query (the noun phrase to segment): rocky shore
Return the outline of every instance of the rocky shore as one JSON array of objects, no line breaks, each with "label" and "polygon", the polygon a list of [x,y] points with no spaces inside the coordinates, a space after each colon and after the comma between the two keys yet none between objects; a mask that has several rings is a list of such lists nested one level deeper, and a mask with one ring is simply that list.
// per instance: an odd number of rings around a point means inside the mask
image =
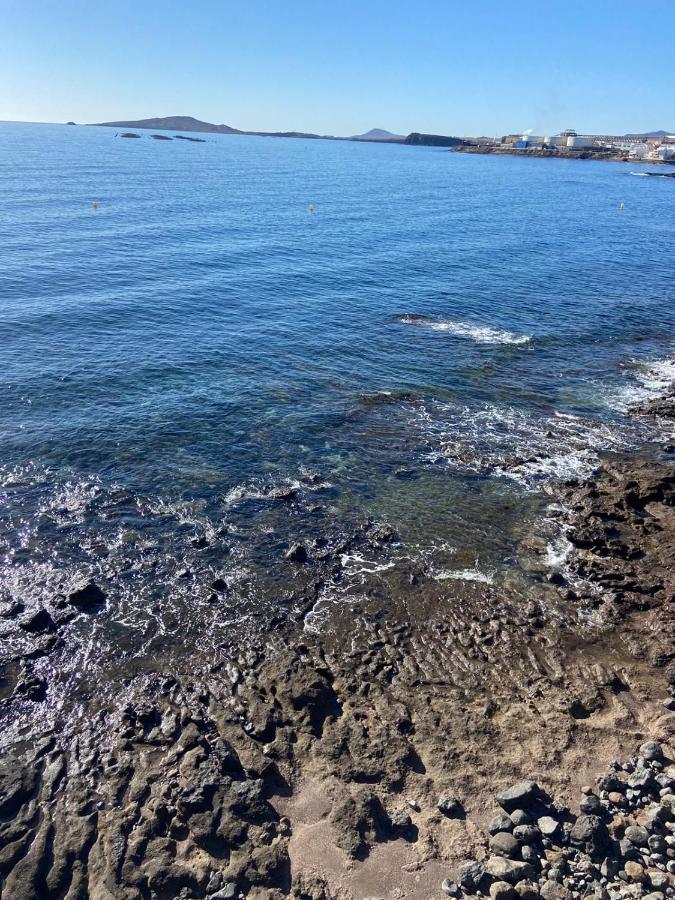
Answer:
[{"label": "rocky shore", "polygon": [[[631,457],[610,456],[591,480],[559,486],[555,516],[570,550],[564,562],[533,577],[531,589],[431,580],[420,565],[405,569],[394,597],[371,590],[359,603],[334,607],[330,629],[315,631],[307,626],[339,550],[299,543],[289,549],[287,564],[309,574],[269,627],[266,641],[223,659],[195,650],[188,675],[144,668],[126,674],[120,703],[95,694],[76,699],[66,717],[51,707],[44,663],[53,657],[73,615],[99,615],[107,596],[96,580],[81,583],[39,609],[25,609],[20,597],[4,597],[0,614],[17,639],[19,676],[2,685],[3,730],[14,729],[0,759],[0,897],[116,900],[297,897],[307,900],[489,896],[495,900],[669,898],[675,883],[675,709],[674,524],[672,447],[653,447]],[[395,536],[369,524],[355,540],[385,547]],[[672,415],[672,396],[641,411],[663,419]]]},{"label": "rocky shore", "polygon": [[510,155],[541,158],[550,158],[584,160],[599,160],[637,163],[644,162],[661,166],[673,165],[674,159],[661,159],[635,160],[626,155],[623,151],[607,150],[597,150],[526,148],[504,147],[499,146],[458,144],[451,147],[452,152],[456,152],[483,155]]}]

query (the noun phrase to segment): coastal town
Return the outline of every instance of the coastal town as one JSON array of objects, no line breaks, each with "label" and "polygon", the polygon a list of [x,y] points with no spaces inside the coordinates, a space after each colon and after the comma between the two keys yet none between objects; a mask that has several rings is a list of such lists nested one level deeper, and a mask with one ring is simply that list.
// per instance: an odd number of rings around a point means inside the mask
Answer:
[{"label": "coastal town", "polygon": [[465,152],[502,153],[519,153],[542,156],[561,156],[569,158],[590,158],[630,160],[659,163],[675,163],[675,135],[662,131],[643,134],[608,135],[604,134],[579,134],[573,129],[567,129],[555,135],[536,135],[530,132],[509,134],[501,137],[464,138],[452,148]]}]

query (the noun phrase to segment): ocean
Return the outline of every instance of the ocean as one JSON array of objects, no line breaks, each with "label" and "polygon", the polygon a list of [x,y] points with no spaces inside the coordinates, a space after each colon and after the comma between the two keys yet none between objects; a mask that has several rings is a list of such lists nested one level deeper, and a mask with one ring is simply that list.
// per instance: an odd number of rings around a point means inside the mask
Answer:
[{"label": "ocean", "polygon": [[[122,139],[112,128],[0,124],[0,330],[2,394],[0,453],[2,599],[31,605],[60,598],[76,578],[92,576],[107,589],[106,609],[74,620],[65,670],[74,683],[103,684],[134,668],[189,669],[196,651],[211,657],[264,640],[283,609],[291,608],[316,558],[334,558],[333,578],[319,587],[319,599],[297,621],[315,636],[330,625],[331,610],[376,595],[386,616],[386,597],[412,569],[440,582],[525,583],[544,574],[522,568],[519,546],[533,532],[551,541],[545,561],[558,559],[546,519],[554,481],[590,474],[605,450],[622,450],[667,437],[657,426],[630,415],[630,403],[659,393],[675,379],[675,180],[633,176],[659,168],[628,164],[464,155],[437,148],[204,134],[205,143]],[[303,566],[285,557],[296,542],[308,552]]]}]

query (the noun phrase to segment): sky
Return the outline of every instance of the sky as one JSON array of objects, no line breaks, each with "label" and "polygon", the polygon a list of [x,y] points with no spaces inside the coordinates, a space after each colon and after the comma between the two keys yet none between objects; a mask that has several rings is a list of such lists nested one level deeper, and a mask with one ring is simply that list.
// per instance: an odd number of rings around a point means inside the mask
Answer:
[{"label": "sky", "polygon": [[83,123],[184,114],[246,130],[295,130],[350,136],[378,126],[403,135],[412,131],[458,135],[496,135],[529,130],[542,135],[573,127],[580,133],[623,133],[675,128],[675,3],[646,6],[622,0],[479,0],[194,0],[0,0],[0,120]]}]

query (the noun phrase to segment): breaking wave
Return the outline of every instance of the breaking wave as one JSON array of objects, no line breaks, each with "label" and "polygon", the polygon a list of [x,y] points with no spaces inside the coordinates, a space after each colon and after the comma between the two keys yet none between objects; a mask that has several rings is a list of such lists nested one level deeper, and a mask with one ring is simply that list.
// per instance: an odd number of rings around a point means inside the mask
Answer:
[{"label": "breaking wave", "polygon": [[407,314],[399,317],[399,321],[403,324],[423,326],[435,331],[448,333],[457,337],[468,338],[478,343],[523,345],[531,342],[531,336],[518,334],[510,331],[483,324],[459,320],[445,319],[435,319],[420,315]]}]

